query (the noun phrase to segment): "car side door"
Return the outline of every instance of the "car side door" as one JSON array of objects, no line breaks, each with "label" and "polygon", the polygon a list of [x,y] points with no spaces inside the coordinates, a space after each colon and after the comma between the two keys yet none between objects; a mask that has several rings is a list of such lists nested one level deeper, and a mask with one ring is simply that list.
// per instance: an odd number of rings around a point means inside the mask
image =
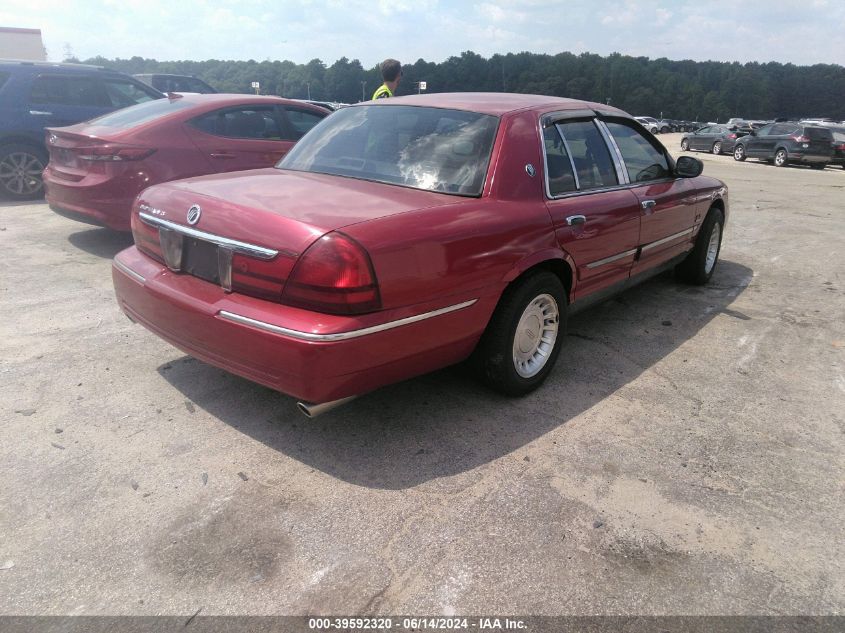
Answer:
[{"label": "car side door", "polygon": [[692,149],[697,150],[703,150],[707,142],[708,136],[710,133],[711,127],[707,126],[709,127],[704,127],[696,131],[691,138],[690,145]]},{"label": "car side door", "polygon": [[775,124],[770,124],[759,129],[754,133],[749,135],[743,139],[747,156],[756,157],[765,156],[766,152],[766,146],[769,142],[769,137]]},{"label": "car side door", "polygon": [[215,172],[226,172],[253,169],[273,166],[295,143],[286,137],[283,121],[275,104],[245,104],[222,108],[199,116],[185,125],[186,133],[206,157]]},{"label": "car side door", "polygon": [[638,254],[631,271],[632,276],[665,262],[689,250],[691,237],[697,218],[697,200],[690,180],[674,176],[674,163],[665,148],[653,136],[644,134],[627,119],[606,117],[601,121],[610,135],[623,167],[625,177],[638,201],[641,218]]},{"label": "car side door", "polygon": [[99,116],[115,109],[97,77],[79,73],[44,73],[34,76],[30,87],[28,103],[29,114],[40,128],[69,126]]},{"label": "car side door", "polygon": [[637,198],[622,182],[605,137],[592,116],[573,119],[552,116],[543,119],[543,135],[546,201],[558,243],[572,258],[575,264],[575,300],[627,281],[637,248],[639,238],[640,212]]}]

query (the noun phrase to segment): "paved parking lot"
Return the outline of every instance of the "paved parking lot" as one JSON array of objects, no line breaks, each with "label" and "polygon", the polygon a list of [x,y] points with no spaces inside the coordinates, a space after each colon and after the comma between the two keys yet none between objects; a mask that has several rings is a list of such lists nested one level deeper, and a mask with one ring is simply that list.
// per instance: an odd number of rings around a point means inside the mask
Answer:
[{"label": "paved parking lot", "polygon": [[[109,261],[130,239],[55,216],[43,203],[0,205],[0,416],[0,612],[23,614],[259,614],[343,613],[698,614],[841,614],[845,608],[845,419],[845,171],[778,168],[699,153],[707,173],[729,183],[732,207],[720,263],[710,286],[692,289],[663,276],[573,319],[561,359],[545,386],[526,399],[510,400],[491,394],[458,367],[382,389],[311,422],[299,414],[292,399],[193,360],[121,316],[112,296]],[[661,137],[676,154],[680,134]]]}]

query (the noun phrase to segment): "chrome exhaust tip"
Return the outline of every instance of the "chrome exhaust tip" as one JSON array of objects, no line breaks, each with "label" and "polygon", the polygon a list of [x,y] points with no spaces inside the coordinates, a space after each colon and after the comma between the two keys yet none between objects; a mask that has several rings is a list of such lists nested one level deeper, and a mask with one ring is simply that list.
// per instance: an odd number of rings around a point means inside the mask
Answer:
[{"label": "chrome exhaust tip", "polygon": [[350,396],[345,398],[318,404],[303,402],[297,402],[297,408],[302,414],[311,419],[354,400],[358,396]]}]

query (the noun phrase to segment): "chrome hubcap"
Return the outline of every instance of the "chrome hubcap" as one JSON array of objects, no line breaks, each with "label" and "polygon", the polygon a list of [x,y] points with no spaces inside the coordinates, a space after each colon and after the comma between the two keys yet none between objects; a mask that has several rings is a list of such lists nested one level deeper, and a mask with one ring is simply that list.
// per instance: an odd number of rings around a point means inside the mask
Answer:
[{"label": "chrome hubcap", "polygon": [[42,187],[41,173],[45,167],[38,157],[24,152],[16,152],[8,155],[0,162],[0,186],[10,193],[20,195],[37,193]]},{"label": "chrome hubcap", "polygon": [[781,151],[776,154],[775,161],[778,165],[782,165],[785,161],[785,154]]},{"label": "chrome hubcap", "polygon": [[551,295],[543,294],[534,298],[525,309],[518,323],[513,342],[513,360],[515,369],[521,377],[530,378],[539,373],[546,364],[554,347],[558,335],[559,311],[557,303]]},{"label": "chrome hubcap", "polygon": [[715,154],[720,154],[721,152],[721,145],[720,143],[716,143],[715,145],[714,143],[713,152]]},{"label": "chrome hubcap", "polygon": [[735,153],[735,157],[738,158],[742,158],[744,153],[744,149],[740,146],[736,148]]},{"label": "chrome hubcap", "polygon": [[714,224],[709,241],[705,263],[705,273],[709,274],[714,268],[717,258],[719,249],[720,241],[721,228],[718,222]]}]

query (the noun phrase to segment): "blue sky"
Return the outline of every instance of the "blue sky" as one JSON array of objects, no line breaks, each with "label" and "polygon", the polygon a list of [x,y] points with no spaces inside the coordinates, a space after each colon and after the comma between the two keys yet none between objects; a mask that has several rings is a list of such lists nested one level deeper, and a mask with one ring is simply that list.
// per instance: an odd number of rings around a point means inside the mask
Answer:
[{"label": "blue sky", "polygon": [[608,54],[615,51],[631,55],[677,59],[845,64],[845,0],[589,0],[511,0],[507,2],[422,0],[105,0],[4,0],[0,5],[0,26],[41,28],[50,59],[61,60],[67,44],[78,58],[147,56],[162,60],[189,59],[288,59],[301,64],[317,57],[330,64],[342,56],[359,59],[366,68],[389,56],[410,64],[420,58],[438,62],[469,49],[486,57],[496,53],[527,51],[552,54],[564,51]]}]

